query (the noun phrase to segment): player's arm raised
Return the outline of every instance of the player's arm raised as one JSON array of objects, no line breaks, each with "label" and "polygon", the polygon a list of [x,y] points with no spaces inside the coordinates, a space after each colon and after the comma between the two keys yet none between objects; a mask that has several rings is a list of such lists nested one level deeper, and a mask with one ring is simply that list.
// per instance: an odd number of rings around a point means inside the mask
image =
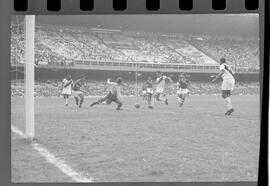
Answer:
[{"label": "player's arm raised", "polygon": [[172,83],[173,83],[173,81],[171,77],[167,77],[168,80]]},{"label": "player's arm raised", "polygon": [[113,85],[117,85],[117,83],[116,82],[112,82],[110,78],[108,78],[107,81],[107,83]]}]

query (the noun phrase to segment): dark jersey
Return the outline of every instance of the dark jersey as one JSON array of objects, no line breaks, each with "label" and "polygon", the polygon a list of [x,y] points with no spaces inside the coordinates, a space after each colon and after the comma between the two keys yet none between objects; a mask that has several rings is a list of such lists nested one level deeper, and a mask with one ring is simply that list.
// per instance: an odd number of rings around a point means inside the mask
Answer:
[{"label": "dark jersey", "polygon": [[153,81],[151,80],[147,80],[146,83],[146,88],[153,88]]},{"label": "dark jersey", "polygon": [[73,86],[73,90],[78,91],[79,91],[83,84],[81,83],[83,82],[78,81],[80,82],[75,82]]},{"label": "dark jersey", "polygon": [[188,87],[188,80],[180,80],[177,82],[178,88],[184,89],[187,89]]}]

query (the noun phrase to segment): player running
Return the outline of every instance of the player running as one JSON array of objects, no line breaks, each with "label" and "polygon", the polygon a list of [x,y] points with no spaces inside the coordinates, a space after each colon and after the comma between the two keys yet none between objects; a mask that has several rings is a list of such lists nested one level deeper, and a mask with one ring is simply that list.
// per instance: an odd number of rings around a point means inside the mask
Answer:
[{"label": "player running", "polygon": [[153,85],[153,81],[151,77],[152,76],[149,76],[147,81],[146,82],[146,86],[145,84],[146,89],[146,93],[147,97],[148,108],[153,109],[153,102],[154,104],[153,97],[154,92]]},{"label": "player running", "polygon": [[105,103],[110,104],[111,102],[115,102],[117,105],[117,110],[121,110],[121,106],[123,105],[122,101],[120,101],[121,97],[121,90],[123,85],[124,87],[123,80],[120,76],[115,83],[114,81],[113,83],[110,79],[107,79],[107,83],[112,86],[110,90],[106,96],[91,104],[90,107],[93,107],[94,105],[101,104],[103,102],[107,102]]},{"label": "player running", "polygon": [[186,97],[187,96],[189,92],[188,88],[189,80],[183,75],[185,74],[180,74],[179,79],[177,82],[177,96],[179,107],[182,107]]},{"label": "player running", "polygon": [[227,108],[227,113],[226,111],[225,115],[229,115],[228,116],[232,114],[233,111],[234,113],[234,109],[232,105],[230,95],[231,97],[231,92],[234,88],[235,82],[234,76],[234,72],[231,67],[227,64],[225,58],[221,58],[220,61],[220,73],[211,81],[213,82],[217,80],[221,75],[223,80],[223,81],[221,89],[222,89],[222,98],[224,99],[226,108]]},{"label": "player running", "polygon": [[79,79],[74,82],[72,88],[72,95],[74,96],[76,103],[77,106],[78,104],[79,108],[81,108],[84,101],[84,94],[83,96],[84,91],[80,89],[84,86],[85,88],[85,76],[81,75]]},{"label": "player running", "polygon": [[62,88],[61,95],[62,93],[64,100],[65,98],[65,106],[68,106],[68,102],[70,97],[72,93],[72,88],[73,80],[71,79],[71,75],[67,75],[67,77],[63,79],[62,84]]},{"label": "player running", "polygon": [[159,71],[156,73],[157,77],[156,82],[157,84],[155,94],[156,101],[163,101],[167,106],[168,104],[168,99],[166,98],[162,98],[161,95],[165,97],[164,88],[165,88],[165,84],[167,79],[171,82],[173,82],[171,78],[162,74],[163,73]]}]

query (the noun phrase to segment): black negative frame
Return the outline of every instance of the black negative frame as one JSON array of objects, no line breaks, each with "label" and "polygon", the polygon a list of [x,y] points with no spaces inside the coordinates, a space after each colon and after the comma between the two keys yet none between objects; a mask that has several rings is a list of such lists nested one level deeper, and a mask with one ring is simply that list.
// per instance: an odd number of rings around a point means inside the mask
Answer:
[{"label": "black negative frame", "polygon": [[[140,185],[181,185],[193,186],[202,185],[246,185],[252,186],[259,185],[264,185],[268,183],[268,171],[267,167],[268,161],[268,120],[269,90],[269,18],[269,0],[259,0],[259,8],[248,10],[245,7],[245,0],[226,0],[226,8],[223,10],[214,10],[212,7],[212,0],[193,0],[193,6],[192,10],[183,10],[179,9],[179,0],[160,0],[160,9],[153,11],[147,11],[146,6],[146,0],[127,0],[127,9],[116,11],[113,8],[113,0],[94,0],[94,8],[90,11],[81,11],[79,1],[77,0],[61,0],[61,6],[60,11],[47,11],[47,0],[25,0],[28,2],[27,11],[15,11],[13,0],[0,0],[0,10],[1,14],[0,19],[1,26],[0,39],[0,56],[1,60],[0,67],[0,80],[2,89],[0,92],[0,116],[1,120],[0,129],[0,168],[1,172],[0,177],[0,185],[17,185],[15,184],[11,184],[11,150],[10,107],[10,74],[8,69],[10,68],[10,19],[13,14],[23,15],[28,14],[37,14],[41,15],[52,14],[69,14],[73,15],[82,14],[196,14],[235,13],[259,13],[260,17],[260,75],[261,94],[260,98],[261,108],[261,134],[259,166],[258,182],[219,182],[181,183],[137,183]],[[134,183],[121,183],[121,185],[129,185],[136,184]],[[49,184],[52,185],[66,185],[65,183]],[[110,183],[110,185],[120,185],[119,183]],[[68,185],[77,185],[75,182]],[[26,183],[21,185],[30,185]],[[40,184],[32,184],[36,185]]]}]

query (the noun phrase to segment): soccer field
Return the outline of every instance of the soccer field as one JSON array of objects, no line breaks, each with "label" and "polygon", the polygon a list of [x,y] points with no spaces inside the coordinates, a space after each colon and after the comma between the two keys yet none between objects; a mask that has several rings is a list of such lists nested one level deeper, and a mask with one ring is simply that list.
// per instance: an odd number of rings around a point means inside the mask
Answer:
[{"label": "soccer field", "polygon": [[[191,96],[187,98],[183,107],[179,108],[176,101],[176,97],[169,97],[169,105],[158,102],[153,110],[149,110],[141,98],[129,97],[124,98],[123,110],[119,111],[115,110],[116,105],[99,105],[91,109],[88,105],[97,98],[86,98],[82,108],[75,107],[75,99],[71,99],[68,107],[64,107],[64,100],[60,98],[35,98],[35,116],[36,136],[42,146],[82,175],[92,178],[94,182],[118,182],[135,181],[139,182],[156,181],[256,181],[258,172],[260,125],[259,96],[232,96],[235,112],[229,117],[224,115],[225,109],[221,96]],[[70,182],[74,181],[42,156],[26,141],[16,134],[11,133],[12,182]],[[11,124],[23,132],[25,127],[24,104],[24,98],[13,98],[11,100]],[[140,109],[133,108],[136,101],[142,105]]]}]

